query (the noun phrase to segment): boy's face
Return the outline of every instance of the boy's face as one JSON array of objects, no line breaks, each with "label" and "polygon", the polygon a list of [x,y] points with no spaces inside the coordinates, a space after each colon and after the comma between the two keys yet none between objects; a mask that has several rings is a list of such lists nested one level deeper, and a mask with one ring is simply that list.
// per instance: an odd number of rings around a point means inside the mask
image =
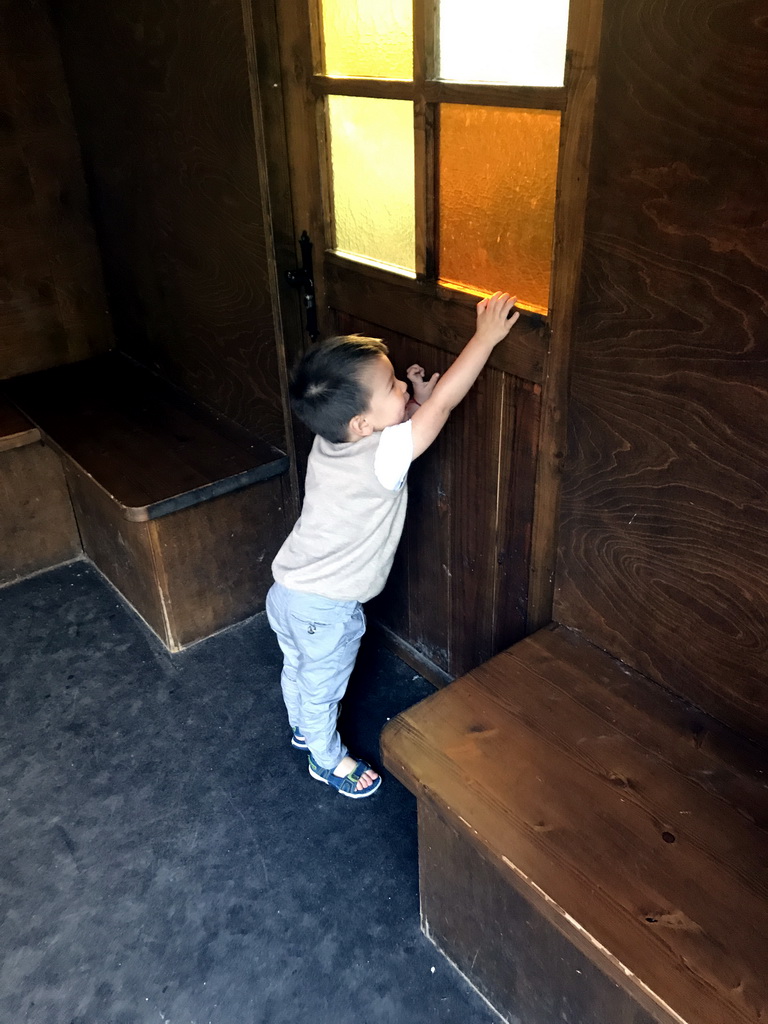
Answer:
[{"label": "boy's face", "polygon": [[380,431],[387,427],[401,423],[405,418],[405,409],[409,399],[406,382],[396,379],[391,361],[383,353],[367,363],[361,375],[361,382],[370,395],[369,405],[363,417],[374,431]]}]

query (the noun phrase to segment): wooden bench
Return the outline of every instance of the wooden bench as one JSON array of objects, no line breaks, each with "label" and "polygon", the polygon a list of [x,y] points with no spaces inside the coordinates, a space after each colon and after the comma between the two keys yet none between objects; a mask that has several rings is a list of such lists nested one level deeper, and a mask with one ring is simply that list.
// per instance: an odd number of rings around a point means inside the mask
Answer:
[{"label": "wooden bench", "polygon": [[39,430],[11,404],[0,396],[0,585],[15,582],[33,573],[78,557],[82,549],[60,459],[42,444]]},{"label": "wooden bench", "polygon": [[285,454],[196,405],[169,384],[121,356],[113,354],[7,381],[4,388],[11,400],[39,429],[46,443],[61,456],[85,552],[171,650],[177,650],[262,609],[270,578],[270,561],[285,534],[283,480],[289,462]]},{"label": "wooden bench", "polygon": [[768,1018],[768,756],[561,626],[552,624],[395,718],[383,731],[383,762],[418,797],[421,909],[423,929],[506,1019],[527,1024],[682,1024],[757,1024]]}]

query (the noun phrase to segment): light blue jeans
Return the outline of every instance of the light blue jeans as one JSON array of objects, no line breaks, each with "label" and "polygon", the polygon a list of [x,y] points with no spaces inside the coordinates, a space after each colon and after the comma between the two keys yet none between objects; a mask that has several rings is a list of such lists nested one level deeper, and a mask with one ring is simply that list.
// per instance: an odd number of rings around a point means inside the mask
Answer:
[{"label": "light blue jeans", "polygon": [[342,743],[336,727],[338,703],[345,693],[366,625],[362,604],[356,601],[338,601],[292,590],[275,582],[267,595],[266,608],[269,622],[276,635],[284,657],[281,685],[290,725],[300,730],[316,763],[325,769],[334,769],[349,751]]}]

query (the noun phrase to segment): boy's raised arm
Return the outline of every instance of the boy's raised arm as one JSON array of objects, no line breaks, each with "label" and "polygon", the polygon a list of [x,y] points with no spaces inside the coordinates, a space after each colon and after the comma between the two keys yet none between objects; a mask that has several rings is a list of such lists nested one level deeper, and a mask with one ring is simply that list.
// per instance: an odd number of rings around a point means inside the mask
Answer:
[{"label": "boy's raised arm", "polygon": [[517,311],[508,319],[516,299],[507,293],[497,293],[477,303],[477,323],[475,333],[455,361],[437,382],[431,395],[414,414],[411,420],[413,437],[414,459],[423,453],[435,439],[446,422],[452,410],[465,396],[479,375],[495,346],[504,339],[520,315]]}]

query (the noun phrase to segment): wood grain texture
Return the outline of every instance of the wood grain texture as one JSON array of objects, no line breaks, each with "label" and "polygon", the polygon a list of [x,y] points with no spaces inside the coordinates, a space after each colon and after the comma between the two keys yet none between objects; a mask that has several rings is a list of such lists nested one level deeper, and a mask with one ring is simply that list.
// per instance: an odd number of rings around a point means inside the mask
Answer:
[{"label": "wood grain texture", "polygon": [[159,378],[116,353],[16,379],[5,386],[6,392],[42,431],[48,443],[77,466],[113,500],[128,520],[139,521],[156,518],[286,472],[288,460],[284,453],[226,421],[218,419]]},{"label": "wood grain texture", "polygon": [[[387,587],[371,606],[372,613],[392,632],[444,672],[455,677],[524,636],[538,423],[540,388],[488,366],[429,450],[416,461],[409,475],[409,503],[404,534]],[[452,353],[345,314],[337,313],[337,329],[343,333],[361,332],[385,339],[396,371],[403,380],[408,366],[417,361],[428,373],[444,372],[454,359]]]},{"label": "wood grain texture", "polygon": [[[343,310],[355,317],[379,324],[391,331],[419,337],[422,341],[457,355],[474,332],[476,319],[475,298],[456,292],[451,301],[435,297],[433,286],[399,277],[376,268],[359,265],[329,253],[325,260],[325,273],[329,302],[334,310]],[[548,332],[539,319],[534,321],[523,315],[513,328],[508,338],[495,348],[488,361],[488,365],[532,382],[542,382],[548,344]]]},{"label": "wood grain texture", "polygon": [[0,15],[0,377],[8,377],[80,359],[112,347],[112,340],[100,263],[89,212],[79,148],[56,40],[44,4],[38,0],[1,0]]},{"label": "wood grain texture", "polygon": [[529,631],[542,627],[552,620],[555,569],[557,558],[558,522],[561,477],[566,446],[568,388],[571,354],[573,347],[584,241],[585,209],[589,185],[589,162],[592,138],[598,60],[602,25],[602,0],[570,0],[565,76],[567,102],[561,121],[556,198],[551,287],[551,341],[546,363],[546,379],[542,403],[540,453],[537,468],[535,516],[532,531],[532,556],[528,615]]},{"label": "wood grain texture", "polygon": [[162,597],[151,545],[150,526],[149,522],[130,522],[124,518],[121,508],[80,469],[64,457],[63,463],[85,554],[162,641],[169,647],[170,639],[167,621],[163,612]]},{"label": "wood grain texture", "polygon": [[265,216],[252,112],[247,49],[240,0],[194,0],[183,5],[167,0],[151,4],[129,0],[116,5],[87,0],[63,0],[56,4],[56,23],[81,138],[119,345],[141,361],[165,375],[201,401],[272,442],[285,447],[285,431],[270,281],[270,240],[265,235]]},{"label": "wood grain texture", "polygon": [[765,911],[768,894],[768,812],[763,763],[744,740],[676,699],[562,626],[538,632],[395,719],[383,730],[382,749],[386,766],[418,796],[426,798],[507,876],[508,885],[521,892],[585,953],[651,1013],[692,1024],[757,1024],[768,1010],[768,916]]},{"label": "wood grain texture", "polygon": [[68,459],[64,460],[85,553],[171,651],[176,651],[262,610],[271,580],[270,563],[285,536],[283,479],[279,477],[148,522],[127,521],[120,506]]},{"label": "wood grain texture", "polygon": [[272,584],[271,563],[286,535],[284,478],[273,478],[242,490],[152,521],[149,525],[149,534],[160,587],[171,650],[178,650],[264,610],[267,592]]},{"label": "wood grain texture", "polygon": [[5,451],[24,446],[40,440],[40,432],[25,416],[0,393],[0,451]]},{"label": "wood grain texture", "polygon": [[768,462],[765,439],[768,405],[768,66],[765,25],[756,4],[667,0],[659,4],[607,4],[599,76],[583,285],[574,358],[568,460],[563,491],[555,618],[584,631],[595,642],[710,712],[761,740],[768,736]]},{"label": "wood grain texture", "polygon": [[54,452],[38,442],[7,450],[0,449],[0,585],[14,582],[30,574],[62,563],[78,557],[82,550],[74,515],[60,460]]},{"label": "wood grain texture", "polygon": [[422,930],[506,1019],[527,1024],[550,1024],[554,1021],[582,1024],[669,1024],[669,1016],[651,1015],[564,936],[556,926],[508,882],[507,873],[483,857],[475,845],[467,841],[465,828],[459,823],[443,819],[426,799],[418,804],[419,830],[419,885]]}]

